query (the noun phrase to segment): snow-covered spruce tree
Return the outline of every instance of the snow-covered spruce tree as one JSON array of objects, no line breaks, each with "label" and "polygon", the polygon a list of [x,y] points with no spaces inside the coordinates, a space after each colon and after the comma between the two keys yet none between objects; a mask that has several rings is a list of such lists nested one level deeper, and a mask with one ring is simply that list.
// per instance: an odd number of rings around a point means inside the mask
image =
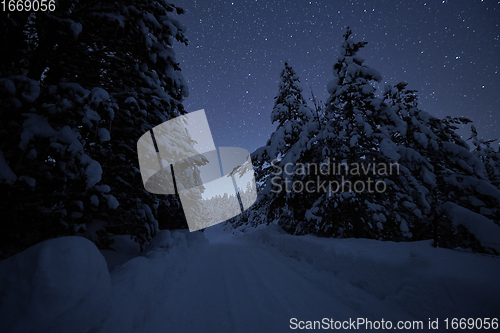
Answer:
[{"label": "snow-covered spruce tree", "polygon": [[[363,60],[356,53],[367,43],[361,42],[356,43],[351,40],[351,32],[349,28],[344,36],[340,57],[334,67],[335,78],[327,85],[330,95],[324,111],[325,117],[311,122],[305,127],[296,143],[290,147],[279,163],[268,166],[272,173],[266,181],[260,194],[268,210],[267,217],[268,222],[275,221],[290,233],[297,234],[311,233],[324,236],[347,237],[366,237],[397,240],[412,236],[406,222],[412,219],[411,213],[399,209],[398,202],[409,198],[396,174],[391,174],[388,169],[396,158],[396,154],[390,154],[395,145],[384,128],[393,122],[382,112],[383,108],[382,101],[375,96],[373,83],[380,80],[380,75],[374,70],[366,66]],[[383,181],[387,188],[380,189],[380,193],[375,192],[375,181]],[[376,171],[376,165],[382,165],[387,169]],[[249,212],[249,221],[253,213]],[[385,154],[380,151],[383,146]]]},{"label": "snow-covered spruce tree", "polygon": [[296,164],[314,166],[302,175],[295,176],[293,180],[302,183],[312,182],[318,185],[311,191],[295,195],[288,200],[298,224],[290,226],[295,233],[314,233],[327,236],[352,237],[362,237],[401,240],[411,236],[408,226],[411,215],[400,210],[398,203],[409,198],[397,174],[397,156],[394,152],[395,146],[385,128],[394,122],[385,115],[382,100],[375,96],[374,83],[381,80],[380,74],[364,64],[364,60],[356,54],[367,42],[354,42],[351,37],[352,33],[348,27],[341,48],[341,55],[333,66],[334,78],[328,85],[329,96],[325,110],[325,123],[319,132],[308,141]]},{"label": "snow-covered spruce tree", "polygon": [[[69,192],[84,191],[94,186],[101,178],[100,165],[85,152],[80,130],[71,119],[78,117],[70,113],[63,113],[44,101],[49,95],[57,93],[58,87],[45,85],[40,71],[37,76],[32,69],[35,62],[47,61],[51,55],[40,52],[47,39],[59,37],[60,42],[72,38],[73,34],[70,20],[50,20],[48,14],[42,13],[27,15],[20,13],[5,14],[7,19],[2,21],[2,44],[10,42],[10,35],[19,39],[8,52],[2,52],[4,61],[0,67],[0,90],[1,162],[0,187],[5,196],[1,203],[3,216],[1,224],[2,232],[0,256],[7,256],[42,240],[60,235],[74,232],[73,218],[77,219],[81,213],[82,195],[69,196]],[[82,95],[83,89],[75,86],[72,101],[62,97],[59,104],[60,108],[73,104],[77,108],[82,106],[88,98]],[[36,17],[47,17],[43,26],[52,27],[50,38],[45,38],[42,27],[35,31]],[[93,126],[97,125],[95,119],[90,119],[89,124]],[[60,90],[71,90],[68,85]],[[61,11],[68,11],[63,5]],[[18,55],[17,59],[8,55]]]},{"label": "snow-covered spruce tree", "polygon": [[[500,193],[494,184],[496,152],[471,152],[466,144],[456,133],[457,126],[471,122],[465,118],[436,118],[418,108],[418,98],[415,91],[408,89],[405,82],[386,88],[382,98],[376,97],[374,83],[380,81],[380,74],[366,66],[357,53],[366,43],[362,42],[355,43],[350,38],[352,32],[348,29],[344,37],[340,56],[334,66],[334,79],[327,85],[330,95],[322,117],[317,124],[313,121],[304,127],[298,139],[281,157],[279,161],[270,162],[266,147],[259,148],[252,156],[260,184],[259,200],[236,224],[278,223],[291,234],[311,233],[331,237],[364,237],[389,240],[407,240],[436,239],[437,245],[452,248],[460,246],[478,251],[491,251],[474,234],[475,225],[471,230],[453,220],[458,211],[469,210],[498,224],[499,218]],[[383,191],[375,185],[380,182]],[[371,180],[371,191],[367,188]]]},{"label": "snow-covered spruce tree", "polygon": [[285,66],[280,75],[279,91],[275,97],[275,101],[273,109],[271,113],[271,119],[272,123],[277,122],[277,127],[275,131],[271,136],[267,144],[269,147],[267,150],[270,157],[275,158],[285,154],[298,139],[303,128],[313,117],[312,111],[308,106],[302,94],[302,89],[298,75],[292,67],[286,61],[283,66]]},{"label": "snow-covered spruce tree", "polygon": [[311,86],[310,89],[311,97],[310,99],[312,102],[314,106],[313,113],[313,117],[314,119],[317,123],[319,128],[317,129],[321,129],[321,121],[323,117],[324,119],[324,114],[323,107],[324,109],[324,104],[322,101],[318,100]]},{"label": "snow-covered spruce tree", "polygon": [[136,142],[144,132],[169,119],[184,113],[181,101],[187,94],[187,88],[179,70],[172,47],[174,41],[186,42],[181,24],[171,16],[171,12],[182,13],[181,9],[165,2],[127,1],[118,3],[110,1],[69,1],[60,4],[55,12],[48,13],[38,12],[29,16],[13,14],[3,26],[2,42],[6,43],[11,36],[24,36],[15,52],[22,55],[21,60],[11,57],[1,64],[0,83],[1,131],[0,182],[6,200],[2,200],[2,256],[7,256],[42,240],[62,235],[83,234],[102,247],[110,246],[112,235],[130,234],[140,243],[147,241],[160,227],[178,227],[183,225],[183,216],[177,199],[151,195],[143,189],[136,153]]},{"label": "snow-covered spruce tree", "polygon": [[[285,163],[283,159],[294,145],[302,146],[310,134],[312,130],[318,127],[319,118],[315,117],[315,112],[308,105],[302,94],[303,89],[300,83],[299,77],[293,68],[285,61],[284,68],[280,74],[280,79],[279,88],[271,114],[271,123],[277,123],[277,128],[271,135],[265,146],[259,148],[251,154],[257,183],[258,198],[252,209],[243,213],[241,217],[233,219],[236,224],[245,223],[250,220],[254,224],[265,223],[267,219],[267,211],[270,211],[269,205],[272,201],[267,200],[274,195],[270,192],[271,186],[271,175],[280,164]],[[277,202],[282,199],[278,199],[273,204],[279,206]],[[288,159],[294,154],[290,153]]]},{"label": "snow-covered spruce tree", "polygon": [[486,172],[488,178],[492,184],[500,190],[500,150],[496,150],[492,147],[492,143],[496,142],[496,139],[489,140],[483,139],[478,137],[478,133],[474,125],[471,125],[471,137],[467,140],[470,140],[473,146],[474,150],[474,154],[485,164]]},{"label": "snow-covered spruce tree", "polygon": [[[500,194],[489,182],[483,163],[470,152],[466,144],[455,132],[457,124],[470,122],[464,118],[450,118],[438,119],[418,109],[416,91],[408,90],[404,83],[395,86],[389,99],[384,94],[384,101],[375,96],[374,82],[381,80],[379,74],[366,66],[357,53],[364,46],[364,42],[355,43],[350,38],[351,33],[349,29],[344,36],[341,55],[334,67],[334,79],[327,85],[330,96],[326,105],[324,127],[308,134],[308,143],[294,145],[283,158],[282,163],[293,162],[295,166],[289,177],[289,193],[279,192],[268,200],[272,217],[289,232],[297,234],[310,233],[327,236],[354,237],[364,237],[392,240],[410,240],[436,238],[440,246],[451,247],[461,246],[484,252],[485,248],[465,227],[454,225],[446,215],[456,204],[489,218],[498,224],[498,209]],[[327,188],[332,180],[336,189],[343,184],[348,188],[327,195],[322,184]],[[344,162],[347,167],[333,171],[326,170],[333,161],[337,167]],[[373,189],[373,182],[382,181],[385,185],[382,192]],[[311,172],[310,166],[321,167],[324,172]],[[372,191],[367,191],[368,176],[372,178]],[[305,192],[304,185],[309,182],[317,184]],[[365,186],[361,192],[356,186],[357,181]],[[295,193],[294,183],[299,184],[300,193]],[[357,171],[357,167],[366,168],[368,173]]]},{"label": "snow-covered spruce tree", "polygon": [[451,202],[483,215],[498,223],[499,217],[497,208],[500,203],[500,192],[492,186],[483,161],[475,155],[482,154],[470,152],[468,145],[455,133],[457,125],[470,123],[469,119],[448,117],[441,119],[432,116],[418,108],[417,97],[414,90],[406,89],[407,83],[400,83],[392,87],[387,87],[383,97],[391,117],[397,119],[397,126],[389,129],[394,141],[398,143],[397,153],[400,155],[401,175],[414,200],[402,204],[417,214],[421,223],[414,225],[414,239],[439,238],[440,245],[448,247],[464,246],[480,251],[485,251],[471,233],[461,226],[454,226],[446,215]]}]

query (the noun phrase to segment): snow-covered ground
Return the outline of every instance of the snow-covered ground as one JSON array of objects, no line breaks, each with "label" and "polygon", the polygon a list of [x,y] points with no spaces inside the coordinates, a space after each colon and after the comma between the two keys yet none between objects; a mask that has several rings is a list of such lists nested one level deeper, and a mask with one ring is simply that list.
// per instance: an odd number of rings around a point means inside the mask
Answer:
[{"label": "snow-covered ground", "polygon": [[[431,247],[431,242],[401,243],[383,242],[361,239],[321,239],[311,236],[289,236],[275,225],[254,229],[225,231],[221,225],[206,229],[205,233],[180,231],[160,233],[148,250],[139,255],[122,254],[100,251],[88,240],[78,237],[67,237],[46,241],[0,263],[0,332],[287,332],[297,326],[305,327],[309,321],[320,321],[324,326],[332,320],[341,322],[356,321],[360,318],[374,322],[391,321],[394,331],[398,321],[422,321],[424,329],[401,331],[446,332],[444,319],[461,318],[492,318],[500,316],[500,258]],[[439,319],[438,330],[428,330],[429,319]]]}]

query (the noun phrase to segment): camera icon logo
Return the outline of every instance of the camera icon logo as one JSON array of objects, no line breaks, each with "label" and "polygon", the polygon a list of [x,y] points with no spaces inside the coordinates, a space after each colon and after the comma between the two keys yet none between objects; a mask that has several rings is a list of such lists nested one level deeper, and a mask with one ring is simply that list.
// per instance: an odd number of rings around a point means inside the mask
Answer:
[{"label": "camera icon logo", "polygon": [[144,133],[138,140],[137,149],[140,169],[144,186],[147,191],[154,194],[178,194],[190,231],[195,231],[217,224],[240,214],[255,202],[257,194],[252,162],[249,153],[245,149],[233,147],[222,147],[216,148],[213,139],[204,110],[200,110],[167,121]]}]

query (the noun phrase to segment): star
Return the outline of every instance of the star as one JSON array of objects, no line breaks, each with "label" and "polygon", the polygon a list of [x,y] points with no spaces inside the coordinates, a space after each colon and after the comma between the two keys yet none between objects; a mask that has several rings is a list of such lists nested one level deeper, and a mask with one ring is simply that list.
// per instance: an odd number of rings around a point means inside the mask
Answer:
[{"label": "star", "polygon": [[351,26],[355,39],[369,42],[360,53],[366,64],[380,72],[384,81],[390,84],[406,81],[410,88],[418,91],[421,109],[437,117],[465,115],[475,121],[479,134],[489,139],[500,138],[500,117],[498,61],[500,54],[498,29],[500,5],[497,1],[477,3],[465,0],[449,2],[444,0],[437,5],[427,1],[417,1],[413,4],[399,1],[381,0],[369,7],[360,2],[339,3],[326,0],[299,2],[289,5],[278,0],[229,2],[195,2],[181,0],[175,3],[186,10],[186,14],[177,17],[187,28],[188,46],[174,45],[177,60],[190,90],[190,96],[183,102],[187,111],[205,109],[208,117],[214,121],[211,128],[217,146],[239,146],[251,151],[265,144],[275,127],[270,120],[270,115],[278,89],[279,75],[286,60],[296,70],[303,86],[303,94],[306,100],[311,100],[311,87],[317,99],[324,101],[329,97],[325,86],[332,78],[332,67],[337,58],[343,32],[347,25]]}]

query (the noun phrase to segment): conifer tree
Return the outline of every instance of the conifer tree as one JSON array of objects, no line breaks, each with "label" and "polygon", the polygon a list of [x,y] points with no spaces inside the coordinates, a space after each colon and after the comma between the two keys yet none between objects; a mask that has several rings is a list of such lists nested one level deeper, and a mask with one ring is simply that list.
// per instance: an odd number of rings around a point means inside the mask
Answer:
[{"label": "conifer tree", "polygon": [[308,106],[302,94],[303,89],[300,85],[299,77],[289,64],[286,61],[284,65],[285,66],[280,75],[279,91],[276,97],[273,109],[271,113],[271,119],[272,123],[277,122],[277,128],[271,137],[267,145],[270,146],[268,153],[271,157],[275,158],[280,154],[285,154],[298,139],[303,128],[312,118],[312,111]]},{"label": "conifer tree", "polygon": [[[395,146],[386,129],[394,121],[385,115],[382,100],[375,96],[375,83],[381,80],[380,74],[366,65],[357,53],[368,43],[352,41],[352,31],[347,27],[341,47],[341,53],[333,67],[334,79],[327,86],[330,95],[327,101],[325,111],[326,122],[323,130],[309,142],[311,149],[305,156],[318,164],[326,160],[338,167],[333,174],[319,176],[328,183],[335,181],[333,190],[337,190],[337,182],[340,186],[339,191],[326,196],[316,197],[313,205],[305,213],[318,231],[327,235],[401,239],[400,225],[406,224],[404,217],[390,213],[406,195],[392,196],[388,193],[400,190],[401,186],[398,182],[397,169],[389,170],[397,160],[397,155],[394,150]],[[386,184],[378,192],[374,187],[375,183]],[[377,171],[377,166],[385,166],[387,173],[382,170]],[[359,167],[368,171],[355,171]],[[371,184],[371,189],[366,188]]]},{"label": "conifer tree", "polygon": [[[478,158],[482,153],[474,154],[456,132],[457,125],[471,123],[469,119],[447,117],[440,119],[432,116],[418,108],[417,97],[414,90],[406,89],[407,83],[401,83],[385,89],[384,102],[391,107],[393,118],[397,115],[402,122],[390,130],[398,145],[399,163],[401,164],[402,176],[414,201],[405,203],[407,208],[416,212],[420,222],[414,225],[415,239],[435,237],[437,233],[442,246],[454,247],[458,241],[477,250],[484,251],[482,247],[477,245],[468,231],[453,225],[446,217],[446,208],[450,202],[484,215],[498,223],[498,211],[496,207],[500,202],[500,193],[492,185],[485,167],[485,162]],[[474,143],[479,144],[477,140],[473,139]]]},{"label": "conifer tree", "polygon": [[15,51],[22,58],[9,57],[8,62],[12,67],[0,65],[1,151],[0,161],[3,170],[0,181],[2,189],[8,199],[2,201],[2,210],[5,214],[2,223],[2,255],[7,256],[42,240],[63,235],[82,234],[102,247],[111,246],[113,235],[131,234],[142,245],[155,234],[159,227],[183,227],[183,216],[178,199],[151,195],[144,190],[138,166],[136,146],[138,138],[147,130],[185,112],[181,103],[187,95],[187,87],[182,76],[172,47],[175,40],[185,44],[184,28],[171,14],[182,14],[183,10],[165,2],[132,1],[118,2],[90,0],[85,2],[71,1],[60,3],[55,12],[39,12],[28,15],[12,15],[2,26],[2,30],[13,34],[2,35],[3,42],[13,36],[23,36],[23,42],[19,41]]},{"label": "conifer tree", "polygon": [[[260,182],[259,202],[243,214],[242,222],[251,224],[276,223],[292,234],[312,234],[330,237],[361,237],[398,241],[434,239],[436,245],[452,248],[459,246],[483,252],[495,252],[476,238],[474,228],[468,229],[450,218],[450,212],[459,206],[486,217],[499,225],[500,192],[495,184],[498,173],[498,153],[489,148],[490,143],[479,140],[473,130],[472,142],[476,148],[473,153],[456,132],[458,126],[470,123],[469,119],[446,117],[442,119],[434,117],[419,108],[417,92],[408,88],[406,82],[386,87],[380,99],[375,93],[375,83],[381,81],[380,74],[368,67],[357,53],[365,46],[366,42],[355,42],[351,39],[352,31],[347,29],[341,49],[341,54],[334,65],[334,79],[326,86],[330,94],[320,120],[304,126],[296,142],[280,155],[280,160],[270,161],[267,152],[268,146],[259,148],[252,156]],[[383,184],[382,192],[378,190],[376,183]],[[371,177],[371,191],[366,188]]]},{"label": "conifer tree", "polygon": [[485,164],[486,172],[488,178],[492,184],[496,187],[500,189],[500,151],[496,150],[492,147],[492,143],[496,142],[496,139],[490,140],[486,140],[478,137],[478,133],[474,125],[471,125],[471,137],[467,140],[471,140],[475,155]]}]

